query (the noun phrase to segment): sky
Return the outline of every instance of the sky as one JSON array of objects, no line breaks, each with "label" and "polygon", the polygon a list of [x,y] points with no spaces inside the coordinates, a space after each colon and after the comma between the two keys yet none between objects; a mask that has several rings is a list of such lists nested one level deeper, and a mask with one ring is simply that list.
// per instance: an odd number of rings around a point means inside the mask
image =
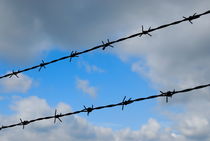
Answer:
[{"label": "sky", "polygon": [[[210,15],[207,15],[193,21],[193,25],[187,22],[160,30],[152,32],[152,37],[146,36],[135,38],[114,44],[114,48],[108,48],[104,51],[100,49],[81,55],[70,62],[65,60],[49,65],[39,71],[33,70],[19,74],[19,78],[4,78],[0,80],[0,125],[7,125],[19,122],[19,119],[28,120],[53,114],[56,108],[59,114],[83,109],[84,104],[87,108],[92,105],[98,106],[121,102],[125,96],[129,98],[144,97],[160,93],[158,91],[178,90],[203,84],[209,83],[210,59],[209,39]],[[38,0],[34,1],[24,0],[13,1],[9,0],[0,0],[0,74],[3,75],[11,71],[25,68],[45,62],[68,55],[73,51],[81,51],[100,44],[108,39],[111,41],[140,31],[143,24],[145,28],[154,27],[187,17],[196,13],[200,13],[210,10],[210,2],[206,0],[175,0],[149,0],[108,0],[104,1],[94,0],[89,1],[81,0]],[[191,141],[199,140],[210,141],[210,113],[208,109],[210,98],[210,88],[173,96],[167,104],[164,98],[149,100],[127,105],[123,111],[120,107],[99,110],[91,112],[88,117],[85,113],[62,118],[62,123],[53,124],[53,119],[30,124],[24,130],[20,127],[11,128],[0,131],[0,141],[21,141],[34,140],[63,141],[69,140],[80,141],[101,141],[105,140],[122,141],[135,141],[139,140],[150,141],[166,141],[170,140]]]}]

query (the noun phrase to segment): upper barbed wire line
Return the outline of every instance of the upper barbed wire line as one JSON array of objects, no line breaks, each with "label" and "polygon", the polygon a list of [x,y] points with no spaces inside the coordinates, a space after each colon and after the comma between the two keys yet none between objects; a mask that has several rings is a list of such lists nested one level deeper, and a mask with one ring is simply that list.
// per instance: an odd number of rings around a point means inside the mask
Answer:
[{"label": "upper barbed wire line", "polygon": [[180,20],[167,24],[165,24],[155,28],[151,28],[151,26],[148,30],[144,30],[142,25],[142,31],[128,36],[127,37],[123,37],[116,40],[111,41],[110,42],[108,38],[107,40],[108,42],[106,43],[102,42],[102,44],[96,46],[86,50],[80,52],[74,51],[72,51],[70,55],[59,58],[48,62],[41,61],[43,62],[38,65],[33,66],[28,68],[16,71],[13,70],[13,71],[7,74],[0,76],[0,79],[7,77],[18,76],[18,74],[24,72],[35,69],[39,68],[40,71],[42,67],[44,68],[48,65],[56,62],[70,58],[70,62],[72,59],[72,58],[77,57],[82,54],[95,50],[101,48],[104,50],[108,47],[113,47],[112,44],[113,44],[136,37],[144,35],[150,35],[148,36],[152,35],[148,33],[164,28],[181,23],[187,21],[189,21],[192,25],[192,21],[199,18],[204,15],[210,14],[210,10],[209,10],[205,12],[200,14],[196,14],[196,13],[191,16],[187,17],[183,17],[183,18],[184,19]]},{"label": "upper barbed wire line", "polygon": [[85,108],[83,109],[78,111],[65,113],[66,114],[59,113],[61,114],[57,114],[57,110],[56,109],[54,115],[50,116],[42,117],[30,120],[22,120],[22,118],[20,118],[20,122],[18,123],[5,126],[3,124],[0,128],[0,130],[6,129],[7,128],[11,128],[17,126],[22,126],[23,130],[25,127],[25,126],[31,123],[36,122],[43,120],[54,119],[54,123],[56,123],[57,118],[60,122],[62,122],[61,117],[69,116],[77,114],[86,112],[89,117],[89,114],[95,110],[98,110],[106,108],[110,108],[118,106],[122,106],[122,110],[124,110],[124,107],[127,105],[131,104],[135,102],[140,102],[140,101],[152,99],[160,97],[166,97],[166,103],[168,103],[168,97],[171,97],[171,99],[173,95],[189,92],[195,90],[201,89],[206,87],[210,87],[210,82],[209,84],[201,85],[190,88],[185,89],[176,91],[175,88],[173,91],[169,91],[165,92],[160,91],[160,94],[148,96],[149,97],[143,97],[134,99],[130,98],[127,101],[126,99],[126,95],[121,102],[115,104],[111,104],[102,106],[94,107],[93,105],[90,107],[82,106]]}]

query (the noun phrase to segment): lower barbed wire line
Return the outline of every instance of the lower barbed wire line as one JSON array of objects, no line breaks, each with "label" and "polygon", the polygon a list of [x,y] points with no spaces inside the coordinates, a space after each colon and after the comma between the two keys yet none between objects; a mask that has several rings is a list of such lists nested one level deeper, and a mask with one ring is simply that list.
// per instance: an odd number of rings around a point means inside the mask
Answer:
[{"label": "lower barbed wire line", "polygon": [[[48,116],[34,119],[30,120],[25,120],[19,119],[22,121],[18,123],[5,126],[3,124],[0,128],[0,130],[2,130],[7,128],[11,128],[17,126],[23,126],[23,128],[24,130],[24,126],[25,126],[31,123],[40,121],[45,120],[54,119],[54,124],[57,118],[58,119],[62,122],[60,118],[62,117],[69,116],[81,113],[85,113],[85,112],[89,115],[92,111],[97,110],[114,107],[118,106],[122,106],[122,111],[124,107],[125,106],[131,104],[135,102],[139,102],[140,101],[152,99],[160,97],[165,97],[167,98],[177,94],[181,94],[192,91],[205,88],[208,87],[210,87],[210,82],[209,84],[201,85],[190,88],[185,89],[181,90],[175,91],[175,88],[173,91],[169,91],[165,92],[160,91],[160,94],[148,96],[149,97],[143,97],[134,99],[128,98],[130,99],[126,100],[126,95],[123,100],[124,101],[115,104],[111,104],[102,106],[94,107],[92,104],[92,107],[85,107],[84,105],[84,109],[78,111],[65,113],[66,114],[57,114],[57,110],[55,110],[55,114],[51,116]],[[165,102],[168,102],[168,98],[167,101]]]},{"label": "lower barbed wire line", "polygon": [[203,13],[199,14],[194,13],[196,14],[193,15],[188,17],[182,17],[185,19],[180,20],[167,24],[162,25],[158,27],[154,28],[149,27],[149,29],[145,31],[142,24],[142,31],[128,36],[127,37],[123,37],[119,39],[112,41],[111,42],[108,38],[107,41],[107,43],[104,43],[102,40],[102,44],[91,48],[80,52],[74,51],[72,51],[72,53],[70,55],[59,58],[48,62],[43,62],[42,60],[42,63],[38,65],[33,66],[22,70],[14,71],[10,73],[6,74],[2,76],[0,76],[0,79],[7,77],[12,77],[13,75],[18,76],[18,74],[24,72],[39,68],[39,72],[41,69],[41,68],[46,66],[47,65],[63,60],[70,58],[70,62],[73,57],[79,57],[79,55],[92,51],[97,49],[102,48],[102,50],[105,50],[105,48],[110,47],[114,47],[113,44],[120,42],[136,37],[144,35],[148,35],[151,36],[150,33],[154,31],[168,27],[174,25],[187,21],[189,21],[192,25],[192,21],[199,18],[204,15],[210,14],[210,10],[207,11]]}]

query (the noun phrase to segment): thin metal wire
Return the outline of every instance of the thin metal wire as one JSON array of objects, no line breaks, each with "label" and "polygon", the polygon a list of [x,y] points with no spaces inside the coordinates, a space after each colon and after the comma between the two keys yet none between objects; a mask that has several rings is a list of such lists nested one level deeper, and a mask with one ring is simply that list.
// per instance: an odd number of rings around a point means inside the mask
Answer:
[{"label": "thin metal wire", "polygon": [[165,24],[155,28],[151,28],[151,26],[148,30],[144,30],[144,28],[142,25],[142,31],[131,35],[129,36],[117,39],[118,40],[109,41],[109,38],[105,44],[102,40],[102,44],[91,48],[80,52],[74,51],[72,51],[70,55],[59,58],[48,62],[41,61],[43,62],[38,65],[33,66],[28,68],[16,71],[12,71],[11,73],[6,74],[2,76],[0,76],[0,79],[7,77],[11,77],[14,76],[18,77],[18,74],[24,72],[39,68],[39,72],[42,68],[44,68],[48,65],[56,62],[70,58],[70,61],[72,61],[72,58],[77,57],[79,57],[79,55],[89,52],[90,52],[97,49],[102,48],[102,50],[104,50],[108,47],[113,47],[113,44],[120,42],[136,37],[140,36],[141,37],[143,35],[147,35],[152,36],[150,33],[154,31],[168,27],[174,25],[187,21],[191,23],[192,25],[192,21],[199,18],[204,15],[210,14],[210,10],[207,11],[203,13],[199,14],[194,13],[196,14],[193,15],[188,17],[184,17],[182,18],[184,19],[180,20],[167,24]]},{"label": "thin metal wire", "polygon": [[[31,123],[36,122],[43,120],[54,119],[54,123],[55,123],[57,118],[60,122],[62,122],[61,117],[69,116],[81,113],[86,112],[88,116],[92,111],[108,108],[119,106],[122,106],[122,111],[124,108],[124,106],[131,104],[135,102],[137,102],[152,99],[160,97],[165,97],[167,98],[177,94],[184,93],[200,89],[207,87],[210,87],[210,84],[204,84],[206,85],[201,85],[190,88],[185,89],[177,91],[176,90],[164,92],[161,91],[160,94],[150,96],[141,98],[137,98],[135,99],[129,98],[127,101],[125,96],[123,100],[124,101],[118,102],[120,103],[106,105],[102,106],[94,107],[93,105],[90,107],[83,106],[84,108],[84,109],[73,112],[71,112],[63,114],[62,113],[58,114],[56,109],[54,115],[50,116],[43,117],[30,120],[24,120],[20,119],[21,122],[14,124],[3,126],[0,127],[0,131],[1,130],[8,128],[11,128],[17,126],[22,126],[24,130],[24,128],[25,126]],[[165,101],[168,102],[168,100]]]}]

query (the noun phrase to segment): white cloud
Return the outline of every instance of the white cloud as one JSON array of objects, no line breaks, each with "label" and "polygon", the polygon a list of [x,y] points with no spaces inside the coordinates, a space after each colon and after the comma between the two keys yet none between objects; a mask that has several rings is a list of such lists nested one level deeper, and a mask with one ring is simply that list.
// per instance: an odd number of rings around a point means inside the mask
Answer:
[{"label": "white cloud", "polygon": [[184,135],[189,136],[193,136],[191,137],[197,136],[201,134],[203,135],[201,136],[205,136],[208,132],[208,130],[205,130],[209,128],[209,124],[207,119],[197,116],[194,116],[183,120],[183,123],[181,123],[181,131]]},{"label": "white cloud", "polygon": [[104,70],[100,68],[95,65],[91,65],[86,63],[85,65],[86,71],[90,73],[91,72],[101,72],[99,73],[106,72]]},{"label": "white cloud", "polygon": [[96,72],[101,73],[105,72],[105,70],[95,65],[89,64],[88,62],[82,61],[83,62],[79,62],[79,66],[82,67],[84,67],[86,71],[86,72],[91,73]]},{"label": "white cloud", "polygon": [[[50,141],[54,141],[58,140],[63,141],[69,140],[82,141],[99,141],[97,140],[104,141],[110,140],[117,141],[133,141],[140,140],[149,141],[153,140],[160,141],[166,141],[171,140],[173,141],[178,140],[185,141],[182,140],[183,136],[174,134],[168,129],[163,129],[158,122],[154,119],[149,119],[148,123],[145,123],[139,130],[123,129],[116,131],[111,130],[113,129],[96,126],[91,124],[86,120],[76,115],[71,116],[63,118],[61,117],[62,123],[58,122],[55,124],[53,124],[53,120],[47,120],[41,121],[27,125],[23,131],[20,127],[15,127],[7,129],[1,130],[1,139],[5,141],[12,141],[10,140],[23,141],[29,140],[33,141],[38,140],[43,141],[45,140]],[[22,118],[24,120],[28,120],[39,117],[53,115],[54,113],[54,109],[56,109],[60,112],[64,113],[67,112],[71,112],[71,109],[69,105],[62,103],[58,104],[55,108],[49,106],[45,100],[34,96],[25,98],[15,102],[11,107],[16,107],[12,109],[15,110],[15,114],[7,116],[0,115],[0,120],[5,122],[2,123],[4,125],[18,122],[19,118]]]},{"label": "white cloud", "polygon": [[90,86],[90,85],[88,80],[84,80],[77,78],[76,83],[78,89],[79,89],[84,93],[88,94],[93,97],[95,97],[97,93],[97,91],[96,87]]},{"label": "white cloud", "polygon": [[18,74],[18,76],[19,78],[15,77],[17,76],[14,76],[10,78],[1,79],[0,82],[0,87],[3,93],[4,92],[8,93],[11,92],[18,92],[25,93],[31,88],[32,84],[32,80],[29,76],[22,74]]},{"label": "white cloud", "polygon": [[[150,141],[154,140],[159,141],[169,141],[167,140],[176,141],[191,141],[198,140],[207,141],[210,139],[209,132],[210,128],[209,123],[207,118],[204,118],[204,112],[200,111],[199,115],[195,115],[197,112],[193,110],[186,113],[173,116],[173,121],[174,125],[172,124],[167,127],[163,127],[158,121],[151,117],[146,124],[142,125],[138,130],[133,130],[129,128],[120,129],[115,131],[110,128],[106,128],[101,126],[97,126],[93,125],[83,118],[79,117],[78,115],[74,115],[66,117],[61,118],[62,122],[61,124],[58,120],[55,125],[53,122],[53,119],[41,121],[27,125],[23,131],[20,127],[15,127],[7,129],[1,130],[1,139],[5,141],[9,141],[13,140],[20,141],[25,141],[30,139],[32,141],[38,140],[42,141],[46,140],[51,141],[55,141],[59,139],[61,141],[69,140],[82,141],[99,141],[97,140],[105,141],[109,140],[118,141],[135,141],[139,140]],[[64,103],[60,103],[55,107],[49,106],[46,100],[39,98],[35,96],[31,96],[14,102],[11,106],[15,113],[11,115],[0,115],[0,120],[3,121],[1,124],[6,125],[18,122],[21,117],[24,120],[28,120],[40,117],[52,115],[54,114],[54,110],[57,109],[58,113],[64,113],[72,111],[70,106]],[[196,106],[194,109],[196,110]]]}]

